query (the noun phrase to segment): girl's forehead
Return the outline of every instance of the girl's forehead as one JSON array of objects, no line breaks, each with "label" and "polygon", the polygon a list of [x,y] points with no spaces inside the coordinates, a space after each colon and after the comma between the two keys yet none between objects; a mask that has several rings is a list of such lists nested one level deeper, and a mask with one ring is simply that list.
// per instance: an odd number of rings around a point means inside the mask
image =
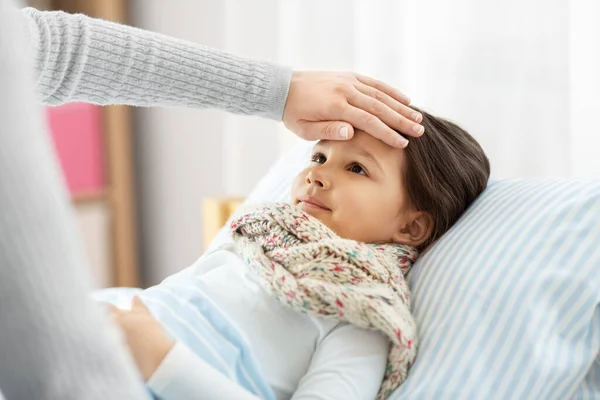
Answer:
[{"label": "girl's forehead", "polygon": [[373,136],[361,130],[356,130],[352,139],[348,140],[321,140],[315,144],[314,149],[328,150],[330,147],[344,151],[357,151],[362,150],[366,151],[377,158],[387,158],[387,157],[403,159],[405,150],[392,147]]}]

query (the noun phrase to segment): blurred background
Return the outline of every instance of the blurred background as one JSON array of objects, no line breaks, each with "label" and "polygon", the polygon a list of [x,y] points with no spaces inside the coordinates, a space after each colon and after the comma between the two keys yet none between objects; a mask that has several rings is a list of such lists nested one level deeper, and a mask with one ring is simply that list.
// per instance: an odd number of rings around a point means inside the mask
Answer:
[{"label": "blurred background", "polygon": [[[480,142],[490,157],[493,178],[553,176],[600,178],[600,3],[596,0],[506,0],[502,2],[474,0],[219,0],[32,0],[26,3],[39,8],[79,11],[226,50],[240,55],[263,58],[299,69],[351,70],[379,78],[408,94],[415,105],[461,124]],[[205,199],[246,196],[274,161],[298,141],[277,122],[230,115],[217,111],[176,108],[133,109],[122,107],[97,108],[86,105],[68,105],[48,110],[49,122],[99,286],[148,286],[193,263],[203,251],[203,226],[209,217],[201,212]]]}]

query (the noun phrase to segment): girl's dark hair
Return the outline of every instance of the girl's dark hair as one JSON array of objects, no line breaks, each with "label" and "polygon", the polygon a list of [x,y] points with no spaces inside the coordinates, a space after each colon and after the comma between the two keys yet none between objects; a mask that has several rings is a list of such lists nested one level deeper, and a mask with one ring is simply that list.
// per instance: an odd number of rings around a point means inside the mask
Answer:
[{"label": "girl's dark hair", "polygon": [[434,224],[432,235],[418,248],[422,251],[442,236],[458,219],[467,208],[486,187],[490,173],[490,165],[487,156],[476,140],[467,132],[452,122],[434,116],[411,105],[412,108],[422,113],[423,119],[421,123],[425,129],[424,135],[419,138],[410,138],[410,143],[405,150],[407,161],[405,172],[405,181],[410,200],[418,210],[428,212],[433,218]]}]

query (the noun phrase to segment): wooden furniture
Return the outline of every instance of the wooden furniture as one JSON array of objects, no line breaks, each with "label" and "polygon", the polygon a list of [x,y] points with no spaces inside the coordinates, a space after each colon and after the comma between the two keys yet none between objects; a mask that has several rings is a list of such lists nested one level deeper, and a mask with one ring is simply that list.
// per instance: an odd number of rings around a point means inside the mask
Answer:
[{"label": "wooden furniture", "polygon": [[203,249],[206,250],[220,229],[226,222],[244,200],[244,198],[238,197],[209,197],[204,200],[202,205],[203,235]]},{"label": "wooden furniture", "polygon": [[[102,153],[104,184],[91,190],[72,191],[74,203],[90,259],[96,270],[95,274],[100,286],[139,286],[139,279],[137,249],[136,216],[134,193],[132,130],[132,112],[130,107],[121,106],[100,107]],[[90,16],[123,23],[126,21],[127,0],[31,0],[30,5],[43,9],[61,10],[73,13],[83,13]],[[101,244],[102,240],[106,240],[107,244]],[[107,234],[102,233],[103,228]]]}]

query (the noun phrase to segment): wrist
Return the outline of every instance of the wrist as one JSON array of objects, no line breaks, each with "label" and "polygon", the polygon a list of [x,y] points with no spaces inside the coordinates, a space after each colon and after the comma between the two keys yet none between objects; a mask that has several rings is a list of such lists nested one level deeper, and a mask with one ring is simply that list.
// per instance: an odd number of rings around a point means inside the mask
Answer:
[{"label": "wrist", "polygon": [[160,366],[166,357],[173,348],[175,344],[175,342],[168,338],[165,338],[154,345],[154,349],[152,353],[151,357],[148,363],[143,366],[140,371],[144,380],[144,381],[148,381]]},{"label": "wrist", "polygon": [[266,117],[279,121],[283,120],[284,115],[287,104],[288,96],[292,79],[293,72],[291,69],[284,67],[275,65],[274,80]]}]

